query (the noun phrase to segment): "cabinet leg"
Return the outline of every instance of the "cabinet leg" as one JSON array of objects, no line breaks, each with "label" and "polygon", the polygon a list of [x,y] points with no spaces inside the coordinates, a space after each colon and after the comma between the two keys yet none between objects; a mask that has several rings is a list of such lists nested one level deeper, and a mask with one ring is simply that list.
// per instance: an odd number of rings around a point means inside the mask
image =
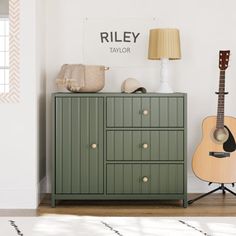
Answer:
[{"label": "cabinet leg", "polygon": [[188,202],[187,198],[184,198],[183,201],[183,207],[186,208],[188,207]]},{"label": "cabinet leg", "polygon": [[53,197],[51,200],[51,207],[54,208],[56,207],[56,201]]}]

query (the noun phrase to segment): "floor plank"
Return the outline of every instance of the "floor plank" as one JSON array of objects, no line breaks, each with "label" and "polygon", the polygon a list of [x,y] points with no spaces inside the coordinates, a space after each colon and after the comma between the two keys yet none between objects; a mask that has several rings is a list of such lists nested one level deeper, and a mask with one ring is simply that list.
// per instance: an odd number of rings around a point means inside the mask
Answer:
[{"label": "floor plank", "polygon": [[[194,203],[186,208],[182,208],[182,201],[60,201],[55,209],[50,207],[50,195],[47,195],[37,210],[0,210],[0,216],[37,216],[51,214],[83,215],[96,216],[147,216],[152,217],[157,216],[161,217],[174,216],[236,216],[236,197],[228,193],[224,196],[221,194],[217,193],[206,197]],[[189,194],[189,199],[192,199],[200,194]]]},{"label": "floor plank", "polygon": [[[102,216],[171,216],[236,216],[236,197],[230,194],[224,195],[217,193],[204,198],[194,203],[187,208],[182,208],[182,201],[63,201],[59,202],[56,208],[50,208],[50,199],[48,195],[39,207],[37,211],[37,215],[54,214],[68,214],[79,215]],[[189,199],[192,199],[200,194],[189,194]]]}]

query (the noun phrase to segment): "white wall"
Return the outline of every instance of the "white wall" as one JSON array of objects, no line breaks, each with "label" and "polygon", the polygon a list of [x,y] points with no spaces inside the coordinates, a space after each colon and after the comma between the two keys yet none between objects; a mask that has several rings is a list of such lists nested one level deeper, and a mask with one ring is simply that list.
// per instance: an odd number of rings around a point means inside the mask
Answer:
[{"label": "white wall", "polygon": [[0,209],[20,208],[29,209],[37,208],[39,199],[38,192],[40,178],[39,177],[38,163],[41,155],[46,154],[42,147],[38,146],[41,135],[41,130],[46,129],[43,126],[43,121],[38,122],[39,110],[39,98],[43,93],[43,87],[39,81],[42,76],[42,69],[41,65],[38,61],[41,57],[39,54],[40,42],[38,45],[39,49],[36,49],[36,6],[36,0],[22,0],[20,8],[20,60],[20,102],[16,104],[0,104],[0,141],[1,145],[0,150]]},{"label": "white wall", "polygon": [[21,1],[21,15],[25,16],[21,18],[21,32],[20,36],[21,40],[20,53],[20,83],[21,101],[17,104],[0,104],[0,128],[1,132],[0,139],[1,146],[0,151],[0,157],[1,161],[0,170],[0,208],[35,208],[37,196],[37,177],[36,146],[36,139],[35,135],[36,131],[36,98],[35,94],[36,90],[35,79],[35,49],[34,45],[35,37],[35,27],[34,12],[33,10],[35,1],[29,0]]},{"label": "white wall", "polygon": [[[82,50],[82,21],[84,17],[98,18],[123,17],[156,17],[159,23],[156,27],[174,27],[179,28],[181,33],[182,55],[182,61],[171,62],[172,72],[172,83],[174,90],[188,93],[188,192],[202,192],[208,190],[207,183],[202,182],[193,175],[191,168],[191,158],[196,145],[200,141],[201,131],[201,122],[204,117],[216,113],[216,97],[213,93],[217,90],[218,84],[218,50],[223,49],[231,49],[233,54],[231,63],[232,67],[228,68],[226,82],[229,94],[226,100],[226,114],[236,116],[236,110],[234,104],[236,97],[235,89],[236,87],[236,62],[234,55],[236,52],[236,13],[235,15],[236,3],[234,0],[228,0],[227,2],[220,0],[197,0],[193,1],[185,0],[180,0],[176,1],[170,0],[121,0],[117,1],[107,0],[94,1],[90,0],[51,0],[46,2],[46,26],[47,24],[46,36],[47,104],[47,157],[48,165],[47,174],[50,176],[51,149],[50,136],[51,93],[56,90],[54,81],[61,65],[65,63],[83,63]],[[123,80],[130,76],[135,77],[144,83],[148,91],[155,91],[159,82],[159,61],[156,68],[113,68],[107,73],[106,86],[104,91],[120,91],[120,85]],[[50,180],[48,188],[50,190]]]},{"label": "white wall", "polygon": [[37,153],[38,167],[37,165],[38,171],[38,182],[39,198],[42,198],[44,193],[46,192],[46,82],[45,59],[45,0],[36,0],[36,84],[37,108],[36,106],[37,112]]}]

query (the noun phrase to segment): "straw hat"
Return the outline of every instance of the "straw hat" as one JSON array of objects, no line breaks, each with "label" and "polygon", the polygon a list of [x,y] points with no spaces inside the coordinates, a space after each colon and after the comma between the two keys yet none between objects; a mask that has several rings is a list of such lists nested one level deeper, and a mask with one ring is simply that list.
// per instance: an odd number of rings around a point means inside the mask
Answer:
[{"label": "straw hat", "polygon": [[133,78],[129,78],[125,80],[124,80],[121,86],[121,91],[125,93],[133,93],[137,92],[146,93],[146,89],[143,87],[141,85],[139,81]]}]

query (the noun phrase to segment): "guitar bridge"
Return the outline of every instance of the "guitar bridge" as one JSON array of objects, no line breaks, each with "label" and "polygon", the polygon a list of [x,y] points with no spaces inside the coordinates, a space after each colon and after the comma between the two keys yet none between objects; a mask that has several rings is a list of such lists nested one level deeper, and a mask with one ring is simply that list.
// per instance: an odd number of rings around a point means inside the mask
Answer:
[{"label": "guitar bridge", "polygon": [[221,158],[230,157],[230,153],[226,152],[209,152],[209,156],[212,156],[217,158]]}]

